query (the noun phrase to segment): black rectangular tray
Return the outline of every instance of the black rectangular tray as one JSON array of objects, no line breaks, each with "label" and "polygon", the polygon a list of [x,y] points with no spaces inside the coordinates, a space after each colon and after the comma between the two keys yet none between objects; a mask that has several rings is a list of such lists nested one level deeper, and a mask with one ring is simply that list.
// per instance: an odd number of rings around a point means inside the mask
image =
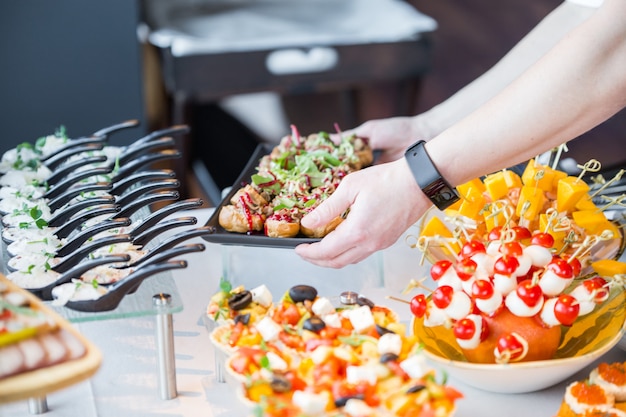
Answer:
[{"label": "black rectangular tray", "polygon": [[225,205],[229,204],[231,198],[244,184],[251,183],[251,177],[255,173],[261,157],[271,152],[274,146],[268,145],[258,145],[248,162],[228,193],[222,200],[205,225],[212,227],[212,233],[204,235],[203,239],[209,242],[227,245],[252,246],[265,247],[288,248],[293,248],[302,243],[311,243],[319,241],[319,238],[296,237],[294,238],[274,238],[263,235],[261,232],[252,234],[246,234],[230,232],[221,227],[218,220],[220,210]]}]

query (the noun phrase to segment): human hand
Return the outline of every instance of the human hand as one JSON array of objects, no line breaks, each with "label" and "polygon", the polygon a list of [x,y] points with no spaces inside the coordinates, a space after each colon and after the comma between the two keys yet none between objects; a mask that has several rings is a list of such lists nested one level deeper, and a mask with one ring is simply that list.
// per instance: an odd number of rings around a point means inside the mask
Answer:
[{"label": "human hand", "polygon": [[335,192],[318,207],[301,220],[303,226],[313,228],[325,225],[350,208],[348,216],[338,227],[319,242],[308,244],[302,244],[296,247],[296,253],[309,262],[320,266],[338,268],[361,261],[373,253],[390,246],[412,225],[418,220],[431,204],[416,183],[405,160],[401,159],[390,163],[373,166],[350,174],[344,178]]},{"label": "human hand", "polygon": [[359,137],[367,139],[372,149],[382,151],[376,163],[383,163],[396,160],[403,156],[405,150],[412,144],[418,140],[425,140],[429,139],[425,132],[421,132],[419,116],[414,117],[396,117],[384,119],[370,120],[353,129],[342,132],[342,135],[354,134]]}]

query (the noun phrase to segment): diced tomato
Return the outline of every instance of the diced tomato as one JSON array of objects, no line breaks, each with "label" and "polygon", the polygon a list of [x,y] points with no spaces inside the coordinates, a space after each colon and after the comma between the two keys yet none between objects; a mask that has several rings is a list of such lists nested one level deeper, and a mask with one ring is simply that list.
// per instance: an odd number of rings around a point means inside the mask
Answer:
[{"label": "diced tomato", "polygon": [[7,308],[8,309],[4,309],[0,310],[0,320],[4,320],[8,319],[12,317],[12,311]]},{"label": "diced tomato", "polygon": [[237,349],[237,355],[239,356],[243,356],[251,358],[256,358],[256,357],[265,355],[264,351],[258,348],[248,347],[242,346]]},{"label": "diced tomato", "polygon": [[407,373],[401,368],[398,362],[394,361],[389,361],[387,362],[386,363],[387,367],[396,375],[405,380],[409,379],[409,377]]},{"label": "diced tomato", "polygon": [[247,373],[248,368],[251,361],[250,357],[241,355],[236,355],[229,361],[230,366],[236,373],[244,375]]},{"label": "diced tomato", "polygon": [[238,322],[232,327],[231,332],[229,337],[229,341],[228,341],[231,346],[236,346],[238,341],[242,334],[244,330],[244,325],[242,322]]},{"label": "diced tomato", "polygon": [[342,329],[343,328],[351,331],[354,330],[354,329],[350,321],[347,317],[343,317],[341,320]]},{"label": "diced tomato", "polygon": [[360,381],[356,386],[356,390],[358,394],[362,394],[365,402],[371,407],[377,407],[380,403],[380,399],[376,392],[376,386],[364,381]]},{"label": "diced tomato", "polygon": [[447,399],[454,402],[455,400],[463,398],[464,396],[461,392],[454,388],[449,386],[445,386],[444,389],[444,394]]},{"label": "diced tomato", "polygon": [[276,310],[272,318],[278,323],[284,324],[288,324],[293,326],[297,325],[301,317],[298,307],[294,304],[290,303],[283,303],[280,308],[276,309]]},{"label": "diced tomato", "polygon": [[343,327],[339,328],[327,326],[321,330],[319,334],[322,339],[336,340],[340,336],[348,336],[352,333],[351,329],[345,328]]},{"label": "diced tomato", "polygon": [[289,347],[298,350],[302,350],[306,348],[304,342],[300,336],[290,334],[284,331],[279,333],[279,340]]},{"label": "diced tomato", "polygon": [[321,386],[325,385],[332,386],[333,382],[337,380],[344,379],[346,369],[345,362],[335,357],[330,357],[322,364],[314,368],[313,377],[317,384]]},{"label": "diced tomato", "polygon": [[334,399],[338,399],[355,396],[358,393],[355,386],[346,382],[343,380],[335,380],[332,385],[331,392]]},{"label": "diced tomato", "polygon": [[372,326],[364,333],[367,335],[372,337],[376,339],[380,338],[380,334],[379,336],[377,329],[376,331],[376,326]]},{"label": "diced tomato", "polygon": [[290,371],[284,374],[287,379],[291,383],[292,391],[305,390],[307,386],[306,382],[303,379],[299,378],[295,372]]}]

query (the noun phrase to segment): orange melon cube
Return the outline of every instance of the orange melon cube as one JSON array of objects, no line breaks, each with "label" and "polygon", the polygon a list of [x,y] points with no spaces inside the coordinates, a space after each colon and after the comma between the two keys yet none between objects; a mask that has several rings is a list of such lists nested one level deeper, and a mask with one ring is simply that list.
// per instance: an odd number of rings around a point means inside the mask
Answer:
[{"label": "orange melon cube", "polygon": [[557,170],[555,170],[554,173],[554,175],[552,187],[553,190],[557,190],[558,185],[558,181],[568,176],[569,175],[565,172]]},{"label": "orange melon cube", "polygon": [[619,227],[613,222],[608,220],[605,221],[605,222],[599,225],[595,233],[599,235],[606,231],[610,231],[612,234],[614,239],[622,239],[623,237]]},{"label": "orange melon cube", "polygon": [[[453,238],[454,236],[452,232],[441,219],[433,215],[424,225],[419,237],[434,237],[449,238]],[[445,247],[441,248],[445,253],[449,255],[454,255],[460,251],[460,246],[456,243],[451,243],[450,246],[453,253]]]},{"label": "orange melon cube", "polygon": [[571,212],[582,197],[588,193],[589,189],[589,185],[576,177],[570,176],[560,179],[557,188],[557,210],[560,212]]},{"label": "orange melon cube", "polygon": [[539,215],[543,208],[546,198],[543,191],[532,186],[525,185],[521,188],[518,203],[516,209],[516,215],[527,220],[532,221],[538,218]]},{"label": "orange melon cube", "polygon": [[433,236],[449,237],[453,237],[453,235],[446,225],[440,218],[436,216],[432,216],[425,224],[419,236],[435,237]]},{"label": "orange melon cube", "polygon": [[619,261],[610,259],[603,259],[591,263],[592,269],[598,274],[605,277],[612,277],[616,275],[626,274],[626,262]]},{"label": "orange melon cube", "polygon": [[531,187],[535,187],[544,191],[549,192],[554,189],[554,180],[556,173],[556,171],[549,167],[535,162],[532,158],[528,163],[521,177],[522,183],[526,186]]},{"label": "orange melon cube", "polygon": [[506,171],[502,171],[504,178],[505,181],[509,189],[514,188],[519,188],[523,186],[522,181],[520,176],[514,172],[509,170],[504,170]]},{"label": "orange melon cube", "polygon": [[460,195],[466,200],[473,202],[479,199],[484,200],[483,194],[486,190],[486,188],[482,181],[478,178],[469,181],[456,187]]},{"label": "orange melon cube", "polygon": [[458,210],[461,205],[463,201],[463,198],[462,198],[458,200],[446,209],[443,211],[447,214],[449,210],[453,212],[459,211]]},{"label": "orange melon cube", "polygon": [[576,211],[572,212],[572,218],[575,223],[586,231],[590,234],[594,234],[601,233],[600,227],[605,225],[607,221],[605,215],[601,212],[597,210],[585,210],[583,211]]},{"label": "orange melon cube", "polygon": [[494,228],[500,226],[504,226],[506,222],[506,218],[503,212],[495,212],[491,210],[485,210],[483,213],[484,222],[487,231],[491,231]]},{"label": "orange melon cube", "polygon": [[483,182],[488,193],[492,201],[496,201],[506,196],[509,192],[509,188],[507,184],[506,179],[502,171],[501,171],[486,176]]},{"label": "orange melon cube", "polygon": [[458,210],[458,214],[462,215],[469,218],[477,220],[479,216],[480,212],[485,206],[486,202],[485,198],[481,196],[476,196],[476,200],[472,201],[468,200],[463,200]]},{"label": "orange melon cube", "polygon": [[599,210],[599,209],[592,200],[589,194],[584,194],[578,201],[575,205],[575,209],[583,211],[586,210]]}]

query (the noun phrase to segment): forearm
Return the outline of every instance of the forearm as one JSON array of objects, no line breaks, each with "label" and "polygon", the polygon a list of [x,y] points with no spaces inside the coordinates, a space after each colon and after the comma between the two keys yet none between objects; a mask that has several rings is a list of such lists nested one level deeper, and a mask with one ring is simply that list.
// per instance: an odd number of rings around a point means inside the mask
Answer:
[{"label": "forearm", "polygon": [[557,46],[503,91],[469,116],[431,141],[427,146],[429,153],[446,178],[453,184],[457,185],[471,179],[518,163],[576,137],[610,117],[626,104],[626,2],[622,0],[609,0],[593,16],[563,39]]},{"label": "forearm", "polygon": [[548,15],[496,64],[481,76],[440,104],[417,116],[415,121],[421,131],[429,139],[439,134],[466,116],[489,100],[509,84],[557,43],[567,33],[584,21],[593,13],[595,9],[564,2]]}]

